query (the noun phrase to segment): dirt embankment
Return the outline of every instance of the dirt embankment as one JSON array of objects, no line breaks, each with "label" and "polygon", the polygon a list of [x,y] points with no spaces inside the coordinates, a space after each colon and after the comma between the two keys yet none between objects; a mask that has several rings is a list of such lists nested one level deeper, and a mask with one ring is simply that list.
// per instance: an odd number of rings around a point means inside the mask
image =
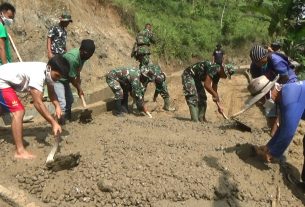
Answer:
[{"label": "dirt embankment", "polygon": [[[58,23],[58,19],[64,10],[68,10],[72,14],[73,23],[68,26],[68,39],[67,44],[69,49],[79,46],[82,39],[89,38],[94,40],[96,45],[96,51],[92,58],[85,64],[82,77],[83,81],[83,87],[86,89],[87,93],[106,83],[102,78],[105,73],[118,66],[132,65],[136,66],[137,64],[134,60],[130,58],[130,53],[134,39],[127,31],[121,23],[120,17],[116,11],[110,6],[103,6],[95,0],[75,0],[65,1],[61,0],[47,1],[39,0],[17,1],[11,1],[16,8],[16,13],[15,22],[10,31],[21,56],[24,61],[47,61],[47,57],[46,42],[48,29],[50,26]],[[16,57],[14,60],[19,61]]]}]

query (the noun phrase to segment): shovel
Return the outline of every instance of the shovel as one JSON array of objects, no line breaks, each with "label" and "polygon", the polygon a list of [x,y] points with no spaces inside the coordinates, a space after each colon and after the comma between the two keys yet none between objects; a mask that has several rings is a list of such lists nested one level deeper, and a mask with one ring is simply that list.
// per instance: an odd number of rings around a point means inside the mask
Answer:
[{"label": "shovel", "polygon": [[59,142],[61,139],[60,135],[59,135],[55,137],[55,143],[52,148],[50,153],[49,153],[46,161],[46,165],[48,169],[56,172],[59,171],[67,169],[70,169],[77,166],[79,164],[80,158],[81,157],[80,153],[71,153],[67,155],[62,155],[56,156],[55,160],[54,158],[55,154],[58,150],[59,146]]},{"label": "shovel", "polygon": [[79,119],[81,123],[88,123],[92,121],[93,120],[92,117],[92,110],[88,110],[86,102],[83,95],[81,95],[81,98],[84,110],[81,112],[80,117]]},{"label": "shovel", "polygon": [[[221,112],[221,114],[226,120],[230,121],[231,128],[232,127],[236,128],[242,131],[246,131],[250,132],[252,131],[251,127],[250,127],[247,125],[243,123],[238,120],[235,119],[235,117],[236,117],[250,108],[251,107],[246,107],[246,108],[237,113],[230,117],[231,119],[231,120],[223,113],[225,112]],[[217,101],[216,103],[219,108],[219,105]]]},{"label": "shovel", "polygon": [[50,152],[47,157],[46,163],[47,165],[53,162],[54,162],[54,158],[55,154],[58,150],[60,138],[60,135],[56,136],[55,137],[55,143],[52,148]]}]

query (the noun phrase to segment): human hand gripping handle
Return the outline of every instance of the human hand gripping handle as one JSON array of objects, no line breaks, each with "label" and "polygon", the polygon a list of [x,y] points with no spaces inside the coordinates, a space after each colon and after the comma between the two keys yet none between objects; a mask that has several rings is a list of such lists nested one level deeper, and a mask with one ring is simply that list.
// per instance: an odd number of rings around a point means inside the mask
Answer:
[{"label": "human hand gripping handle", "polygon": [[220,102],[219,96],[213,96],[212,100],[218,105],[216,106],[219,106],[218,102]]},{"label": "human hand gripping handle", "polygon": [[220,105],[219,102],[216,102],[217,108],[218,106],[218,111],[224,118],[228,120],[229,119],[224,113],[223,109]]},{"label": "human hand gripping handle", "polygon": [[62,132],[62,128],[61,127],[58,123],[57,121],[57,117],[56,118],[55,117],[56,121],[55,120],[52,124],[53,133],[55,137],[59,136]]},{"label": "human hand gripping handle", "polygon": [[87,108],[87,106],[86,102],[84,98],[84,94],[83,94],[81,95],[80,95],[82,102],[84,108]]},{"label": "human hand gripping handle", "polygon": [[148,115],[149,118],[152,118],[152,116],[150,112],[148,110],[145,104],[143,106],[143,110],[146,115]]}]

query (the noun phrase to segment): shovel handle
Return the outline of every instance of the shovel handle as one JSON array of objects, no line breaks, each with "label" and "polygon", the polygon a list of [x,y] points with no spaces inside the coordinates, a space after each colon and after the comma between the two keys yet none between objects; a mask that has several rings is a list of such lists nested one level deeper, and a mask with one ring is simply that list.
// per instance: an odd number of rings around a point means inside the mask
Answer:
[{"label": "shovel handle", "polygon": [[[226,120],[230,120],[229,119],[224,113],[225,112],[221,112],[221,114]],[[218,102],[216,102],[217,107],[220,108],[220,106]]]},{"label": "shovel handle", "polygon": [[84,108],[87,108],[87,105],[83,95],[81,95],[81,97],[82,103]]},{"label": "shovel handle", "polygon": [[247,106],[247,107],[236,113],[231,116],[232,118],[237,116],[243,113],[248,110],[251,106]]}]

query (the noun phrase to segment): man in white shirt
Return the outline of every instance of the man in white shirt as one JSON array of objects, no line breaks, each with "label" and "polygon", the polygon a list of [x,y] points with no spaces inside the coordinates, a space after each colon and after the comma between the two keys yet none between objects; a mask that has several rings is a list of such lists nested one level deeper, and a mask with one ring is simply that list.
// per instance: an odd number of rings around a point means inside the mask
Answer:
[{"label": "man in white shirt", "polygon": [[23,128],[23,122],[22,122],[25,112],[24,107],[15,92],[29,92],[31,95],[33,100],[33,104],[36,109],[52,126],[54,135],[57,135],[63,131],[60,126],[50,113],[42,101],[43,87],[44,82],[46,82],[48,87],[49,96],[55,108],[56,116],[59,118],[62,114],[61,109],[56,96],[53,85],[55,81],[56,81],[63,77],[67,77],[69,69],[69,63],[62,56],[56,55],[50,59],[48,63],[36,62],[22,62],[10,63],[0,66],[0,114],[6,113],[10,113],[12,118],[12,122],[11,126],[12,130],[12,134],[16,147],[15,158],[24,159],[32,159],[36,156],[24,149],[22,132]]}]

